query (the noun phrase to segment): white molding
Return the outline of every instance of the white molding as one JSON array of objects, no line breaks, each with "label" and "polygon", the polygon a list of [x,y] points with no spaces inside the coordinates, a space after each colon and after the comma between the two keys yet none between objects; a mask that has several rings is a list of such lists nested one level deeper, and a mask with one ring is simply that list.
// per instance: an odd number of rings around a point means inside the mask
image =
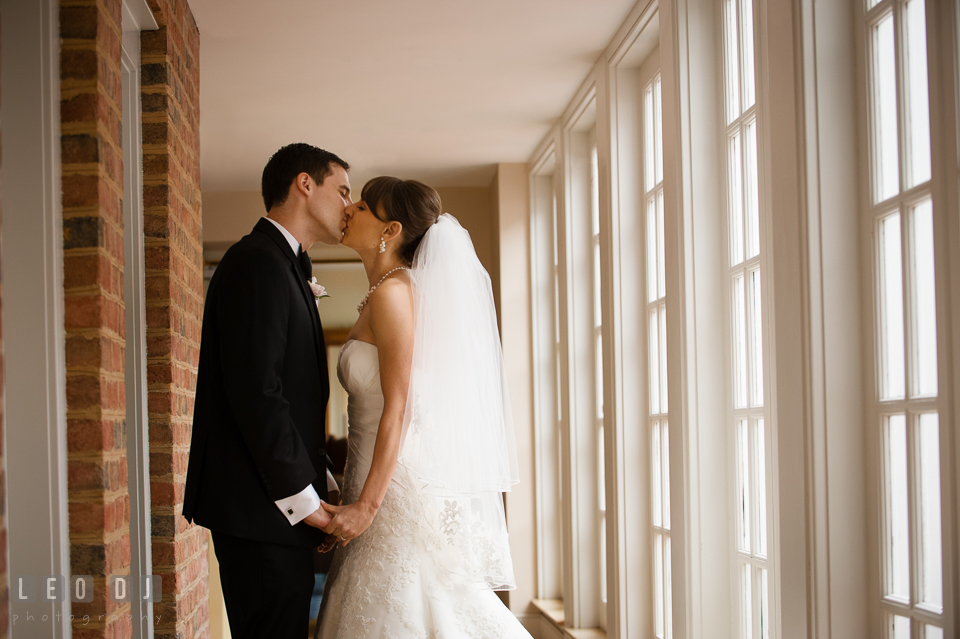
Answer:
[{"label": "white molding", "polygon": [[960,630],[960,470],[960,360],[960,227],[960,94],[960,9],[955,2],[929,2],[927,6],[928,56],[931,119],[932,191],[935,203],[935,243],[937,279],[937,312],[941,423],[941,470],[944,488],[942,494],[944,593],[944,636],[956,636]]},{"label": "white molding", "polygon": [[659,24],[650,22],[659,17],[659,0],[639,0],[622,24],[606,49],[603,58],[607,65],[612,69],[624,64],[627,57],[634,57],[637,64],[650,52],[643,50],[647,47],[641,43],[638,47],[638,39],[646,33],[650,33],[647,28],[653,27],[659,44]]},{"label": "white molding", "polygon": [[[2,81],[0,119],[3,123],[3,186],[0,196],[4,216],[2,249],[4,350],[6,368],[4,402],[8,540],[10,580],[21,575],[34,575],[39,583],[44,575],[67,575],[71,574],[68,524],[64,312],[60,142],[59,3],[54,0],[23,2],[2,0]],[[15,589],[11,587],[10,620],[17,614],[22,625],[28,612],[39,620],[44,613],[52,616],[49,623],[40,622],[31,634],[69,638],[71,604],[17,603]]]},{"label": "white molding", "polygon": [[152,11],[149,6],[146,0],[123,0],[122,30],[124,33],[156,30],[159,28]]},{"label": "white molding", "polygon": [[591,114],[595,117],[596,102],[597,98],[596,78],[599,62],[578,89],[573,98],[561,117],[560,124],[562,135],[567,136],[572,131],[579,131],[590,127],[594,124],[590,119]]},{"label": "white molding", "polygon": [[533,153],[528,161],[531,175],[542,175],[546,169],[551,176],[556,167],[546,168],[551,161],[556,162],[556,139],[559,133],[559,125],[555,125],[537,146]]},{"label": "white molding", "polygon": [[[124,168],[123,203],[125,346],[125,374],[128,487],[130,503],[130,520],[129,524],[131,560],[130,571],[132,578],[152,574],[152,549],[149,464],[150,446],[148,433],[145,282],[143,214],[143,193],[140,60],[140,20],[135,21],[133,29],[126,28],[132,22],[126,17],[134,13],[130,5],[138,5],[145,0],[124,0],[124,27],[121,51],[121,80],[123,96],[122,147]],[[154,637],[153,603],[134,600],[131,604],[134,637],[149,638]],[[157,28],[151,13],[151,24]]]}]

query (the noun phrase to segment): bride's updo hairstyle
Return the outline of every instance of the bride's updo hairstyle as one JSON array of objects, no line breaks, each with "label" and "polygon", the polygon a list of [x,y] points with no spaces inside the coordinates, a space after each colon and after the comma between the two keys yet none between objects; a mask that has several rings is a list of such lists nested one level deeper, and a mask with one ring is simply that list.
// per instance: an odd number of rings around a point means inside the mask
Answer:
[{"label": "bride's updo hairstyle", "polygon": [[[399,253],[408,263],[412,263],[414,254],[424,235],[437,221],[442,211],[441,198],[434,189],[420,182],[413,180],[402,180],[396,177],[380,176],[367,182],[361,192],[361,198],[377,218],[385,222],[398,221],[402,226],[402,243]],[[381,217],[380,206],[382,206],[385,219]]]}]

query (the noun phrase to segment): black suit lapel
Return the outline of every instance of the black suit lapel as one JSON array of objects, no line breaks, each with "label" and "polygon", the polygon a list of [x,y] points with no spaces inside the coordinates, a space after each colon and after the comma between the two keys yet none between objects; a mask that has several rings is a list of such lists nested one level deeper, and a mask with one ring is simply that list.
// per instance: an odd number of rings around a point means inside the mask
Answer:
[{"label": "black suit lapel", "polygon": [[269,221],[263,218],[256,223],[255,230],[266,233],[277,245],[283,254],[288,257],[293,276],[301,292],[303,299],[307,305],[307,309],[313,326],[315,347],[319,364],[326,374],[326,361],[322,328],[316,301],[301,269],[296,255],[292,253],[291,248],[283,234]]}]

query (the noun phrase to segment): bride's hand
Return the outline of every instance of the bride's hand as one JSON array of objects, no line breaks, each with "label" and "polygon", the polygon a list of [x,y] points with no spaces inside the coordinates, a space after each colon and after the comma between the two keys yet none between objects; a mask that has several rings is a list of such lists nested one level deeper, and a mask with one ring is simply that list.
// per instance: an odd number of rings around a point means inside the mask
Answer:
[{"label": "bride's hand", "polygon": [[362,502],[340,506],[335,506],[322,502],[322,507],[334,517],[324,529],[326,533],[334,535],[343,547],[350,541],[363,533],[371,524],[376,513],[376,509]]}]

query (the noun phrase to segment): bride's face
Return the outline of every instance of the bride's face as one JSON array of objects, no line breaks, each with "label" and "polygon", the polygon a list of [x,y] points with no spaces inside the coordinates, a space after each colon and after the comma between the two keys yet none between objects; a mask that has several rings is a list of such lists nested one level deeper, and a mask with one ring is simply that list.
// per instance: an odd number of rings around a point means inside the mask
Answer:
[{"label": "bride's face", "polygon": [[365,250],[378,249],[381,237],[384,231],[385,223],[376,217],[363,200],[359,200],[346,208],[344,213],[345,221],[343,232],[342,244],[359,252]]}]

